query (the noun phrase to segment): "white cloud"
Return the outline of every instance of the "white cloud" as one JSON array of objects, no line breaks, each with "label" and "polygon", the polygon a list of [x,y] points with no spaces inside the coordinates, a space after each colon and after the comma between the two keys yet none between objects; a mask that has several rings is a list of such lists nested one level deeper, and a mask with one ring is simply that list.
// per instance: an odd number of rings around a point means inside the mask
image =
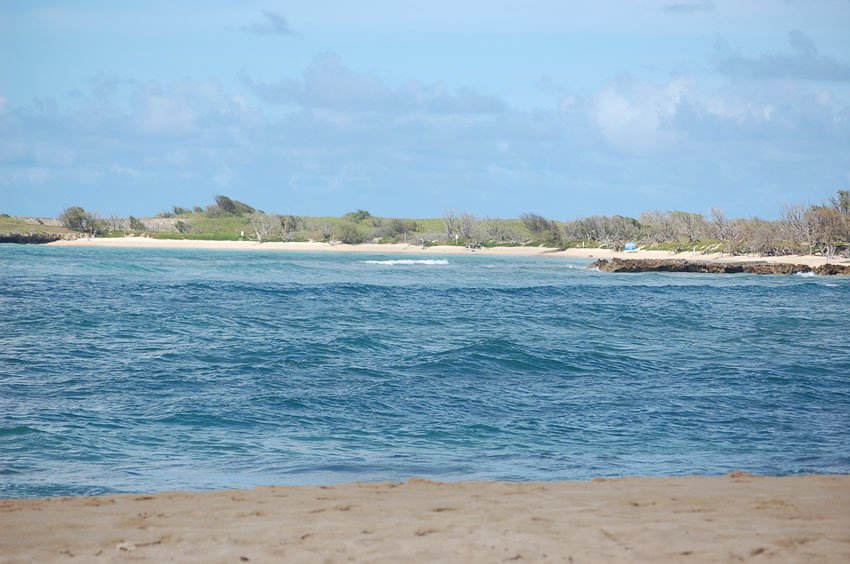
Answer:
[{"label": "white cloud", "polygon": [[115,174],[121,176],[132,178],[138,178],[140,175],[140,171],[134,168],[130,167],[123,166],[118,164],[112,164],[111,171]]},{"label": "white cloud", "polygon": [[346,66],[335,54],[324,54],[314,59],[301,78],[295,79],[286,78],[275,83],[254,82],[246,77],[246,82],[259,97],[268,102],[347,112],[374,112],[386,114],[416,113],[484,115],[500,113],[506,109],[504,102],[497,97],[485,95],[468,88],[452,91],[439,84],[428,85],[412,80],[399,85],[389,84],[373,73],[355,71]]},{"label": "white cloud", "polygon": [[[7,107],[2,119],[4,135],[0,142],[4,186],[16,170],[17,185],[41,181],[42,190],[98,187],[105,199],[124,180],[148,200],[168,198],[178,189],[185,203],[202,202],[218,190],[239,191],[240,199],[251,201],[251,189],[271,199],[311,192],[316,213],[321,206],[369,206],[371,202],[412,201],[426,214],[428,201],[461,208],[484,214],[500,211],[475,207],[496,200],[504,206],[544,206],[572,189],[610,195],[625,187],[654,186],[667,198],[660,203],[642,202],[643,207],[666,206],[678,178],[700,179],[730,193],[750,181],[792,183],[796,175],[819,179],[842,178],[849,165],[850,111],[840,90],[807,88],[791,81],[774,84],[745,81],[707,86],[687,77],[652,81],[631,79],[613,81],[594,91],[563,91],[549,109],[522,112],[498,99],[416,82],[392,83],[376,75],[352,71],[338,60],[314,63],[299,77],[264,85],[250,84],[240,92],[212,82],[124,83],[117,89],[95,87],[66,105],[41,101],[25,107]],[[263,106],[257,87],[291,85],[280,105]],[[486,203],[474,195],[491,190]],[[491,105],[499,110],[480,114]]]},{"label": "white cloud", "polygon": [[631,81],[624,84],[608,86],[594,96],[590,109],[592,121],[597,125],[601,133],[610,144],[622,151],[634,153],[643,153],[665,147],[675,140],[675,130],[668,126],[668,122],[672,121],[685,96],[688,86],[686,82],[681,80],[673,80],[665,84]]},{"label": "white cloud", "polygon": [[173,97],[162,94],[150,93],[142,96],[138,118],[138,124],[141,130],[156,134],[190,134],[194,129],[196,117],[194,108],[185,100],[178,97]]},{"label": "white cloud", "polygon": [[0,185],[12,187],[23,185],[39,185],[47,183],[55,177],[49,169],[42,167],[24,167],[22,168],[10,168],[0,169]]}]

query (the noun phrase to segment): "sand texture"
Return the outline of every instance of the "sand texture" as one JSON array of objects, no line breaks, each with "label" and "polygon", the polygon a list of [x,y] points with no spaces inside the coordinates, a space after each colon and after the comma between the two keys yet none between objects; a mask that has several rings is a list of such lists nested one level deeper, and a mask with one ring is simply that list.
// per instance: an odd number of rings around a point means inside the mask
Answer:
[{"label": "sand texture", "polygon": [[850,562],[850,476],[758,477],[734,474],[724,477],[644,478],[548,483],[473,482],[450,484],[414,480],[404,483],[358,483],[329,486],[262,487],[252,490],[18,500],[0,500],[0,560],[7,562],[352,562],[656,562]]}]

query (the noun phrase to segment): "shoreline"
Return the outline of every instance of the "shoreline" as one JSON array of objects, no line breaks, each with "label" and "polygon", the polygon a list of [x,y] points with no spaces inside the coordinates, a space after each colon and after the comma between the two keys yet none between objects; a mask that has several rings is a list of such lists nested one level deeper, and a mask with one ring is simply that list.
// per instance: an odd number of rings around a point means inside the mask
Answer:
[{"label": "shoreline", "polygon": [[141,237],[123,237],[119,238],[105,238],[62,240],[46,244],[53,247],[136,248],[163,249],[232,250],[241,251],[388,254],[407,254],[411,255],[537,257],[586,259],[682,259],[695,262],[714,263],[747,263],[790,264],[814,267],[830,264],[850,264],[850,259],[839,257],[828,259],[822,256],[808,255],[792,255],[767,257],[735,256],[718,253],[685,252],[675,253],[668,251],[642,250],[630,252],[615,252],[609,249],[593,248],[572,248],[561,251],[554,248],[538,247],[485,247],[474,250],[456,246],[435,246],[425,247],[409,244],[380,244],[368,243],[357,245],[305,242],[276,242],[189,240],[156,239]]},{"label": "shoreline", "polygon": [[73,556],[87,561],[183,561],[187,562],[344,561],[396,562],[401,561],[668,561],[709,562],[760,559],[833,562],[850,560],[850,475],[820,475],[769,477],[736,472],[722,477],[644,477],[555,482],[475,482],[441,483],[415,478],[403,483],[353,483],[323,486],[264,486],[249,490],[234,490],[0,500],[0,550],[5,562],[66,561]]}]

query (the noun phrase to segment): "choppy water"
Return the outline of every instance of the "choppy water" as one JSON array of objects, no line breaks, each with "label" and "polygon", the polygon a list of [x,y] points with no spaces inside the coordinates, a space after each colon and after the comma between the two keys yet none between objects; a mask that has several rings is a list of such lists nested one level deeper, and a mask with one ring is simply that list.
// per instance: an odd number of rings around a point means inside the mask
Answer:
[{"label": "choppy water", "polygon": [[666,274],[606,274],[584,270],[586,262],[488,257],[421,257],[55,248],[0,245],[0,496],[35,496],[406,478],[544,480],[639,474],[724,473],[734,469],[773,474],[850,471],[850,278]]}]

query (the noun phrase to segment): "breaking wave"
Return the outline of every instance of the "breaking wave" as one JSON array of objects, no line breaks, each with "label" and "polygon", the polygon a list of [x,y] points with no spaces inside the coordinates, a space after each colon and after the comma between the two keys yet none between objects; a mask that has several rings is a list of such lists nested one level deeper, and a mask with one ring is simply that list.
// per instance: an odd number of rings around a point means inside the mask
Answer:
[{"label": "breaking wave", "polygon": [[369,260],[363,261],[365,264],[390,266],[403,265],[407,266],[412,265],[440,266],[449,264],[449,261],[444,259],[397,259],[393,260]]}]

